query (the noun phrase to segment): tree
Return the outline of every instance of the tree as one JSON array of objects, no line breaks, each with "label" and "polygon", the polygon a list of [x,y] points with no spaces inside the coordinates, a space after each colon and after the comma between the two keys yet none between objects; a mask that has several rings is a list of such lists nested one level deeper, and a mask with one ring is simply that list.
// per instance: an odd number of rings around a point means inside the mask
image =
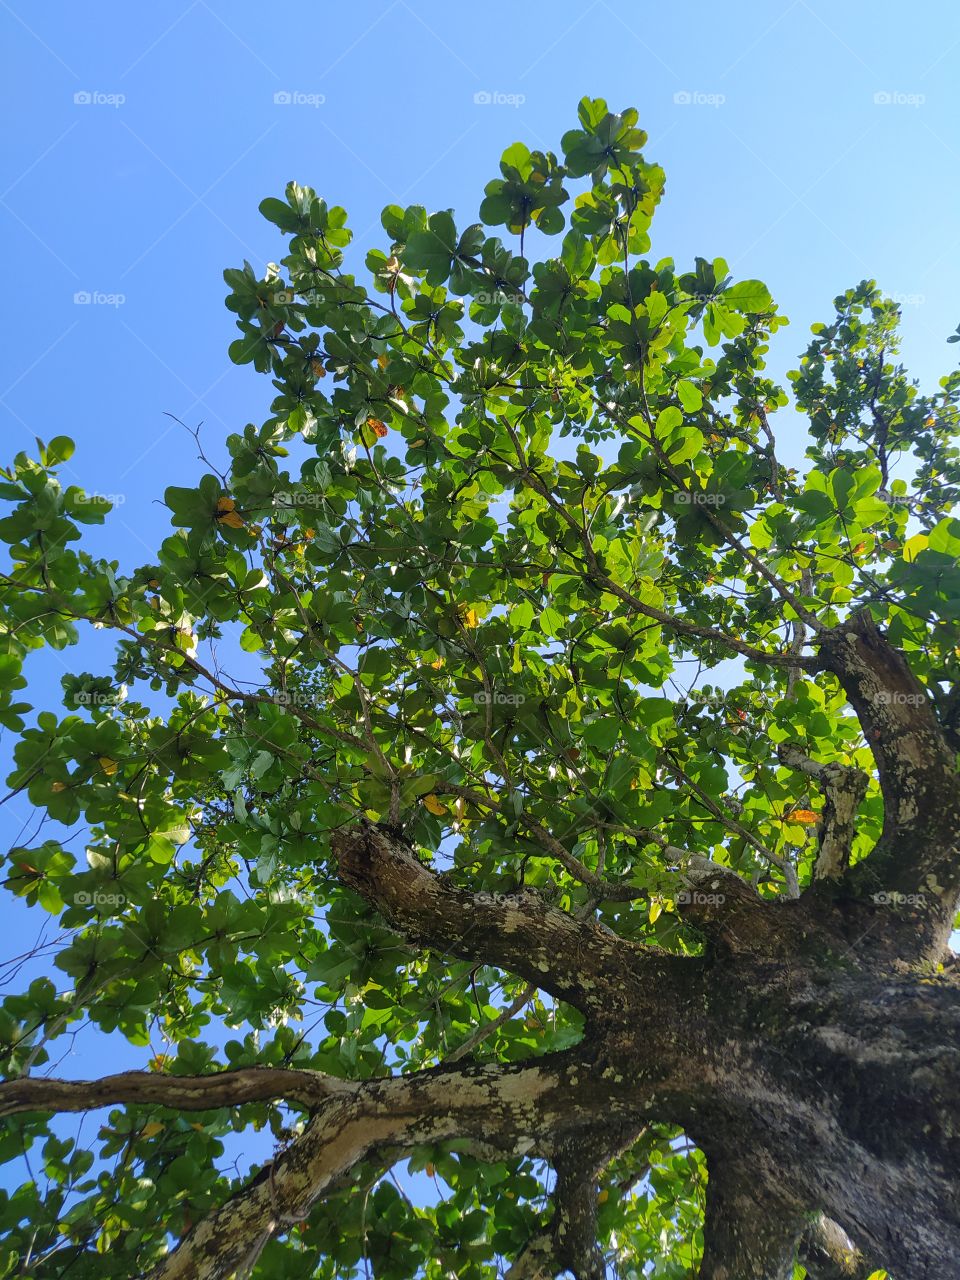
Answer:
[{"label": "tree", "polygon": [[[3,1003],[5,1158],[41,1144],[48,1191],[28,1183],[0,1200],[8,1275],[212,1280],[216,1277],[640,1277],[740,1280],[865,1275],[882,1266],[900,1280],[955,1276],[960,1249],[960,983],[947,946],[960,895],[960,547],[957,371],[924,395],[896,361],[898,310],[868,281],[841,295],[789,380],[810,432],[804,475],[776,458],[771,420],[792,401],[764,371],[769,337],[785,323],[764,285],[699,258],[691,272],[643,259],[665,175],[642,157],[637,115],[586,98],[558,156],[511,145],[472,225],[459,230],[450,211],[385,208],[387,248],[366,254],[367,284],[345,271],[346,214],[296,183],[260,208],[290,241],[281,265],[225,272],[240,333],[230,355],[274,378],[270,419],[226,438],[230,468],[165,492],[174,527],[152,563],[133,570],[73,546],[110,505],[56,478],[74,446],[61,436],[4,472],[3,724],[19,734],[11,783],[65,833],[9,853],[6,888],[60,918],[59,985],[43,975]],[[44,710],[25,728],[22,661],[43,644],[65,652],[90,625],[116,637],[113,671],[63,677],[65,715]],[[69,1082],[40,1071],[83,1020],[154,1051],[146,1069]],[[224,1162],[225,1137],[268,1128],[277,1148],[254,1175]],[[438,1181],[419,1207],[387,1175],[400,1161]],[[58,1115],[110,1107],[98,1132],[66,1139]]]}]

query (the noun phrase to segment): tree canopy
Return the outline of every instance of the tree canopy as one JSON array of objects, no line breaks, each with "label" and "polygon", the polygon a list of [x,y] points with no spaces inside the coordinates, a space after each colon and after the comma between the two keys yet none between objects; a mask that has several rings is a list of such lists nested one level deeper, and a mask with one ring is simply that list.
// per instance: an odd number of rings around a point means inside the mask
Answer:
[{"label": "tree canopy", "polygon": [[[747,1246],[728,1237],[751,1180],[721,1179],[725,1144],[697,1108],[713,1084],[691,1067],[705,1023],[704,1063],[748,1017],[738,1002],[703,1013],[699,986],[745,1003],[739,957],[760,947],[779,983],[799,958],[845,982],[863,970],[918,982],[940,1018],[957,1018],[946,941],[957,911],[960,715],[960,453],[957,448],[960,370],[924,393],[897,361],[899,309],[868,280],[840,294],[783,388],[766,371],[769,341],[786,322],[761,281],[734,278],[724,260],[647,260],[665,173],[646,157],[636,114],[586,97],[557,154],[510,145],[470,224],[416,205],[383,209],[383,245],[354,262],[346,211],[294,182],[260,207],[287,252],[260,277],[248,262],[224,272],[239,332],[229,355],[272,379],[270,417],[226,437],[227,469],[212,464],[164,494],[173,530],[147,565],[97,558],[84,548],[84,527],[109,520],[109,503],[65,480],[74,442],[60,434],[2,471],[0,538],[10,550],[0,583],[0,723],[18,738],[9,786],[51,820],[45,838],[5,855],[4,889],[59,921],[52,963],[1,1005],[3,1158],[30,1157],[30,1177],[0,1196],[0,1276],[341,1278],[634,1277],[708,1277],[823,1276],[855,1244],[862,1275],[903,1261],[863,1210],[836,1225],[835,1200],[763,1200]],[[116,1033],[143,1053],[142,1070],[86,1082],[48,1079],[66,1039],[87,1024],[86,1037]],[[71,665],[58,710],[25,702],[30,654],[47,645]],[[773,428],[802,416],[808,436],[803,466],[778,461]],[[110,633],[113,660],[87,672],[90,627]],[[250,1165],[236,1136],[266,1129],[276,1149]],[[842,923],[808,955],[808,911]],[[762,1142],[745,1130],[738,1162],[760,1169]],[[55,1113],[100,1108],[95,1122],[68,1131]],[[423,1174],[417,1199],[390,1175],[395,1164]],[[789,1244],[764,1242],[804,1202]],[[627,1007],[647,1050],[616,1019]],[[810,1027],[790,1004],[790,1035]]]}]

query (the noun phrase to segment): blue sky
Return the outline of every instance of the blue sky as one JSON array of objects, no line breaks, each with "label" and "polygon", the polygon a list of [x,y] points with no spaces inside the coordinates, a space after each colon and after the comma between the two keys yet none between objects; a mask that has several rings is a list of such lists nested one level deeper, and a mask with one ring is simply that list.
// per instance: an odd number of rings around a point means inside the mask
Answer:
[{"label": "blue sky", "polygon": [[[454,208],[461,223],[474,221],[485,183],[497,175],[499,154],[515,139],[556,151],[583,94],[605,97],[614,109],[634,104],[650,137],[646,155],[667,169],[667,194],[654,224],[651,259],[724,256],[737,276],[764,279],[793,324],[776,337],[770,365],[781,374],[794,365],[813,321],[829,318],[833,296],[867,276],[902,302],[905,361],[927,385],[947,371],[956,353],[944,341],[960,320],[960,86],[960,6],[940,0],[909,6],[889,0],[741,0],[725,6],[698,0],[676,5],[597,0],[591,4],[454,4],[433,0],[367,0],[337,7],[290,0],[280,8],[246,0],[163,0],[144,6],[105,0],[95,6],[0,0],[0,29],[6,61],[0,92],[7,120],[0,183],[8,326],[0,384],[0,455],[5,461],[35,438],[68,433],[78,441],[69,479],[120,501],[91,544],[129,566],[149,558],[169,527],[162,491],[199,475],[195,443],[165,412],[197,426],[213,461],[223,460],[222,437],[265,415],[270,381],[228,362],[234,317],[224,309],[222,270],[248,259],[258,268],[283,254],[283,241],[256,208],[293,178],[348,209],[359,262],[370,247],[386,247],[378,213],[387,202]],[[27,945],[41,923],[35,911],[6,934]],[[788,422],[783,452],[793,462],[803,448],[796,422]],[[56,706],[60,659],[48,659],[42,677]],[[11,844],[26,813],[5,811],[0,835]]]}]

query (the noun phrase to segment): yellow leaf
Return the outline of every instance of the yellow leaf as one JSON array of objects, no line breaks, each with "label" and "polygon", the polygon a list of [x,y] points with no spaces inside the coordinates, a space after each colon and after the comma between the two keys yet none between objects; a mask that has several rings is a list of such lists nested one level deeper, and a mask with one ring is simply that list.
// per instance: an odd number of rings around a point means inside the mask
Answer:
[{"label": "yellow leaf", "polygon": [[108,756],[100,756],[98,761],[104,773],[109,776],[113,776],[117,772],[118,766],[117,762]]},{"label": "yellow leaf", "polygon": [[429,812],[437,816],[446,815],[448,811],[441,803],[435,793],[428,793],[424,798],[423,802]]},{"label": "yellow leaf", "polygon": [[378,356],[377,361],[378,365],[381,369],[385,369],[388,363],[388,359],[387,354],[383,353]]},{"label": "yellow leaf", "polygon": [[165,1130],[165,1125],[157,1121],[146,1123],[141,1132],[141,1136],[148,1138],[156,1136]]},{"label": "yellow leaf", "polygon": [[382,421],[375,418],[371,417],[367,419],[367,424],[373,431],[377,437],[382,438],[388,434],[388,429]]},{"label": "yellow leaf", "polygon": [[435,1167],[432,1162],[428,1162],[425,1167],[425,1172],[428,1177],[433,1178],[435,1175]]},{"label": "yellow leaf", "polygon": [[604,1189],[599,1192],[597,1199],[597,1204],[605,1204],[609,1197],[609,1189]]},{"label": "yellow leaf", "polygon": [[654,923],[662,912],[662,903],[658,900],[652,900],[650,904],[649,913],[649,920],[651,924]]},{"label": "yellow leaf", "polygon": [[787,816],[786,821],[807,825],[817,824],[820,820],[820,815],[814,811],[806,809],[797,809]]},{"label": "yellow leaf", "polygon": [[902,553],[904,561],[913,563],[920,551],[926,549],[929,542],[928,534],[918,533],[907,540],[904,544]]},{"label": "yellow leaf", "polygon": [[56,793],[62,792],[67,788],[67,784],[61,781],[54,781],[51,786],[51,790]]},{"label": "yellow leaf", "polygon": [[319,359],[314,358],[311,362],[311,370],[316,378],[322,378],[326,376],[326,370],[322,363]]},{"label": "yellow leaf", "polygon": [[459,615],[463,626],[472,628],[477,626],[479,620],[478,615],[474,609],[468,607],[459,609]]},{"label": "yellow leaf", "polygon": [[236,505],[233,499],[224,496],[218,499],[215,518],[218,523],[237,529],[244,527],[244,521],[236,509]]}]

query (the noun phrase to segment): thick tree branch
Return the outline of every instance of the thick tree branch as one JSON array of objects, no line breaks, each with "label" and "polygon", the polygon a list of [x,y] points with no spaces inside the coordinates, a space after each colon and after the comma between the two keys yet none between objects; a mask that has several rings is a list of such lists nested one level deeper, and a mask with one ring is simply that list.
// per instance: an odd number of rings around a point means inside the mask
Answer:
[{"label": "thick tree branch", "polygon": [[687,855],[680,869],[687,887],[677,893],[675,900],[681,918],[697,927],[710,941],[714,949],[719,949],[729,957],[750,952],[774,955],[788,955],[794,945],[799,922],[779,908],[793,901],[788,899],[783,904],[765,901],[756,890],[733,870],[698,855]]},{"label": "thick tree branch", "polygon": [[604,1257],[598,1238],[597,1219],[599,1186],[598,1179],[606,1165],[637,1137],[636,1129],[605,1134],[598,1127],[588,1144],[567,1145],[559,1148],[553,1162],[558,1177],[552,1193],[553,1216],[546,1229],[529,1240],[506,1275],[505,1280],[552,1280],[559,1274],[572,1274],[576,1280],[605,1280],[606,1272]]},{"label": "thick tree branch", "polygon": [[252,1102],[284,1099],[314,1107],[336,1096],[352,1093],[354,1086],[350,1082],[312,1071],[268,1068],[245,1068],[202,1076],[170,1076],[151,1072],[131,1071],[89,1081],[69,1081],[57,1079],[29,1077],[14,1079],[0,1084],[0,1116],[35,1111],[59,1113],[90,1110],[118,1103],[162,1106],[177,1110],[200,1111]]},{"label": "thick tree branch", "polygon": [[671,958],[626,941],[591,918],[577,918],[547,905],[540,895],[530,890],[508,895],[469,892],[453,886],[420,862],[405,841],[382,828],[366,822],[336,832],[331,840],[341,879],[380,911],[385,918],[405,936],[440,952],[504,968],[596,1017],[609,1018],[614,1011],[611,991],[635,992],[645,975],[640,970],[673,963]]},{"label": "thick tree branch", "polygon": [[858,807],[866,793],[869,778],[861,769],[837,762],[819,763],[807,757],[798,744],[788,742],[778,745],[777,754],[782,763],[814,779],[821,787],[825,799],[819,834],[819,851],[814,870],[814,879],[838,879],[848,867],[853,840],[856,833],[856,818]]},{"label": "thick tree branch", "polygon": [[707,1151],[709,1169],[704,1229],[704,1253],[698,1280],[792,1280],[794,1259],[798,1240],[804,1225],[802,1215],[796,1205],[759,1198],[755,1177],[760,1167],[748,1160],[733,1166],[730,1153],[718,1152],[713,1160]]},{"label": "thick tree branch", "polygon": [[960,779],[955,754],[944,735],[930,698],[901,653],[890,645],[865,610],[819,638],[825,667],[836,675],[857,715],[876,760],[884,803],[884,828],[872,855],[848,874],[856,882],[882,890],[922,896],[941,926],[952,918],[960,891],[960,858],[957,851],[957,834],[960,829]]},{"label": "thick tree branch", "polygon": [[389,1149],[393,1158],[410,1147],[464,1137],[480,1141],[485,1151],[499,1150],[501,1156],[533,1153],[550,1159],[577,1130],[586,1135],[598,1126],[629,1123],[639,1104],[635,1083],[603,1073],[584,1051],[567,1051],[528,1064],[443,1067],[410,1075],[354,1083],[348,1095],[329,1099],[317,1110],[304,1132],[238,1194],[207,1216],[149,1276],[147,1280],[226,1280],[244,1266],[251,1267],[269,1239],[305,1219],[315,1201],[342,1183],[343,1176],[361,1161]]}]

